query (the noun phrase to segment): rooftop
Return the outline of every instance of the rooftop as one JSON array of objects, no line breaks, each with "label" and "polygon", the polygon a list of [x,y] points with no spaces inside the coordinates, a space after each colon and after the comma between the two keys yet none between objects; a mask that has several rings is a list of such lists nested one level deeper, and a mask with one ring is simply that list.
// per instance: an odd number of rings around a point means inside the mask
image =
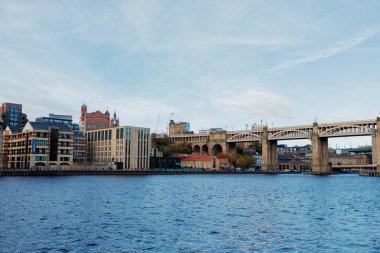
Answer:
[{"label": "rooftop", "polygon": [[35,131],[36,130],[48,130],[52,128],[57,128],[62,132],[72,132],[71,128],[66,124],[61,123],[43,122],[29,122]]}]

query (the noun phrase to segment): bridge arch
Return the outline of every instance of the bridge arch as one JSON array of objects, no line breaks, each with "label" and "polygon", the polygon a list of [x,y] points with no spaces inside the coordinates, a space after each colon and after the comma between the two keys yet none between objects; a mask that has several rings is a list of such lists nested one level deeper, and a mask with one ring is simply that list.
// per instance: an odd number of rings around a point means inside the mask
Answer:
[{"label": "bridge arch", "polygon": [[212,155],[216,156],[224,151],[223,150],[223,149],[221,145],[219,144],[217,144],[213,146],[212,149]]},{"label": "bridge arch", "polygon": [[332,128],[322,129],[323,130],[319,133],[321,137],[322,136],[326,136],[344,133],[353,133],[351,134],[360,133],[371,133],[373,130],[374,129],[367,125],[366,126],[358,125],[343,125],[341,126],[337,126]]},{"label": "bridge arch", "polygon": [[208,154],[209,150],[208,145],[204,144],[203,146],[202,144],[202,153],[207,154]]},{"label": "bridge arch", "polygon": [[193,150],[194,153],[200,153],[200,146],[198,145],[194,145]]},{"label": "bridge arch", "polygon": [[290,138],[298,137],[303,137],[307,138],[311,136],[310,135],[311,133],[306,131],[297,129],[292,129],[294,130],[284,130],[277,132],[274,133],[270,135],[269,136],[270,139],[285,138],[289,137]]},{"label": "bridge arch", "polygon": [[227,139],[228,142],[239,141],[249,141],[249,140],[253,141],[257,141],[261,139],[261,136],[253,133],[239,133]]}]

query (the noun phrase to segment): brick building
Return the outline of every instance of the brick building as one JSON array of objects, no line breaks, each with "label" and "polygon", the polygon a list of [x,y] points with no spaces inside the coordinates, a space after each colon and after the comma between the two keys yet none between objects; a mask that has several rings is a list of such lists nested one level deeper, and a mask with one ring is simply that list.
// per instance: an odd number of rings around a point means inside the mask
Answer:
[{"label": "brick building", "polygon": [[3,167],[3,151],[2,153],[3,147],[3,133],[4,121],[3,123],[2,119],[0,119],[0,169],[4,168]]},{"label": "brick building", "polygon": [[87,112],[87,105],[83,104],[81,108],[81,119],[80,117],[81,125],[81,130],[82,132],[96,130],[105,129],[110,127],[110,114],[108,110],[104,113],[103,113],[98,110],[94,112],[91,113]]},{"label": "brick building", "polygon": [[70,166],[73,162],[73,132],[66,124],[34,122],[28,122],[24,128],[20,131],[14,131],[8,126],[4,132],[4,142],[3,146],[4,160],[4,168],[30,168],[37,167],[60,166]]}]

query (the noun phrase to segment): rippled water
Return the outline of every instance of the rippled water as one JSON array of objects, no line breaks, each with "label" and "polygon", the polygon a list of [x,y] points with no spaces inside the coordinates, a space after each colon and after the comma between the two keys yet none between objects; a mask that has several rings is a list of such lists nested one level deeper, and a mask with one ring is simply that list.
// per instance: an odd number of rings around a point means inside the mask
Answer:
[{"label": "rippled water", "polygon": [[0,252],[183,252],[265,252],[269,251],[332,252],[380,252],[380,178],[366,178],[355,175],[346,175],[323,177],[304,175],[279,175],[275,176],[253,175],[188,175],[172,176],[147,176],[125,177],[104,176],[0,178]]}]

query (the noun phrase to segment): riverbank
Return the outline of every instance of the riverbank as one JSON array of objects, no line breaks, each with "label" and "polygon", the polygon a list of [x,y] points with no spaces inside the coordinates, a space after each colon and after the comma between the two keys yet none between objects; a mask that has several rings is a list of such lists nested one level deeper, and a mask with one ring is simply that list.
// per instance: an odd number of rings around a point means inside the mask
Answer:
[{"label": "riverbank", "polygon": [[175,175],[198,174],[236,174],[264,174],[268,175],[285,174],[301,174],[301,172],[279,172],[275,173],[271,172],[264,172],[242,171],[179,171],[170,171],[148,170],[137,171],[125,170],[0,170],[0,177],[9,177],[44,176],[70,176],[93,175],[100,175],[104,176],[108,175],[113,176],[131,176],[154,175]]}]

